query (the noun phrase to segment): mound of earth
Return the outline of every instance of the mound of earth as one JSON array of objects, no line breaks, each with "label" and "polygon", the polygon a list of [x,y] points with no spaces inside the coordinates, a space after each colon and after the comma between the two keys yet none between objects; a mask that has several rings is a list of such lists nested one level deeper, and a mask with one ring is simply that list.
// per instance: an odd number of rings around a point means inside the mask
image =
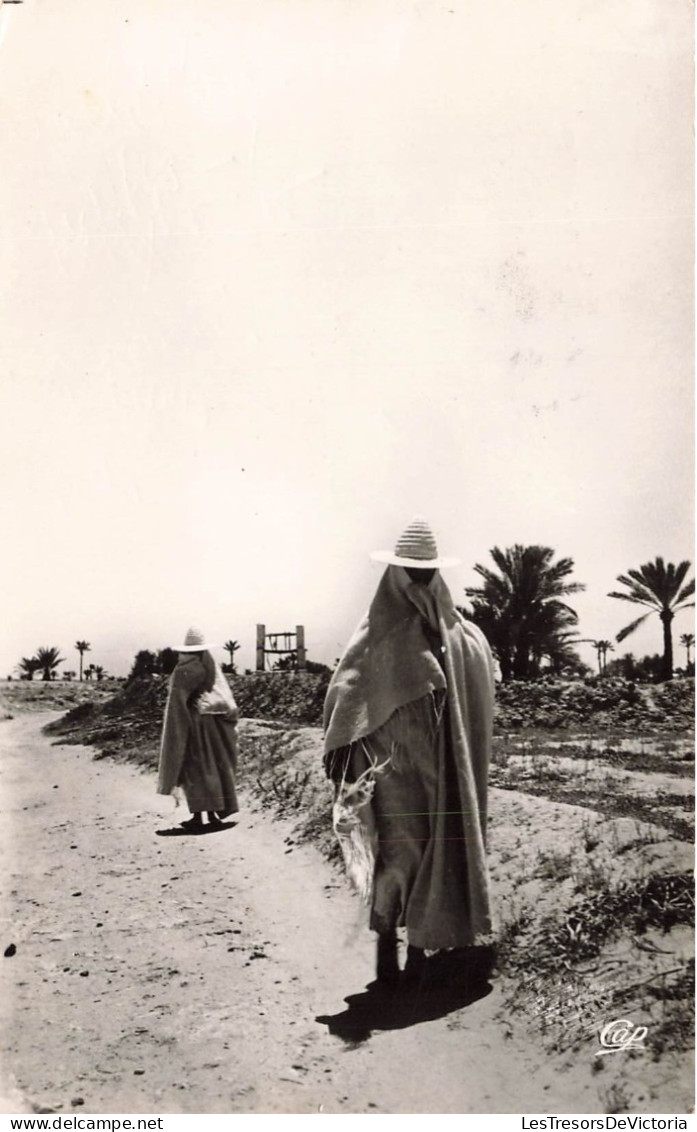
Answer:
[{"label": "mound of earth", "polygon": [[[542,680],[535,682],[513,682],[497,686],[495,730],[498,735],[516,731],[548,730],[577,732],[606,730],[647,735],[684,733],[692,729],[694,721],[694,680],[676,680],[659,685],[637,685],[625,680],[589,678],[583,681]],[[107,754],[129,753],[158,742],[166,698],[166,678],[154,675],[103,689],[99,686],[75,685],[57,688],[53,685],[20,688],[17,683],[3,689],[0,706],[21,704],[23,695],[30,710],[75,705],[51,730],[68,741],[96,745]],[[320,726],[328,677],[299,673],[273,673],[233,676],[230,681],[242,717],[281,723],[287,726]]]}]

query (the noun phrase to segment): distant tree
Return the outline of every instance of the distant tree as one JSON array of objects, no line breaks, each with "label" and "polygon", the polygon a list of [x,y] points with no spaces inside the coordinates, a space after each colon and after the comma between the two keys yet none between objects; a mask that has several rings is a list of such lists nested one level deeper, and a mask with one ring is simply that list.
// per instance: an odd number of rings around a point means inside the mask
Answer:
[{"label": "distant tree", "polygon": [[591,671],[578,654],[575,649],[578,639],[573,632],[560,631],[550,636],[542,649],[533,652],[533,667],[535,675],[539,675],[546,671],[556,676],[575,677],[584,677]]},{"label": "distant tree", "polygon": [[23,657],[16,667],[21,680],[33,680],[34,673],[40,670],[41,666],[36,656],[29,658]]},{"label": "distant tree", "polygon": [[91,649],[90,642],[79,640],[75,642],[74,648],[80,653],[79,668],[79,678],[81,682],[83,679],[83,654]]},{"label": "distant tree", "polygon": [[638,682],[645,682],[658,683],[663,680],[664,672],[664,658],[659,653],[651,655],[646,655],[638,660],[636,666],[636,678]]},{"label": "distant tree", "polygon": [[664,646],[662,676],[663,680],[671,680],[673,672],[672,622],[676,613],[683,609],[694,607],[694,601],[687,601],[695,593],[695,581],[684,582],[692,564],[687,559],[676,566],[672,563],[665,563],[661,557],[657,557],[654,562],[649,562],[636,569],[628,570],[627,574],[618,576],[617,581],[627,588],[627,592],[613,591],[607,596],[649,607],[647,612],[628,625],[617,634],[616,640],[619,644],[632,633],[654,612],[658,612],[663,625],[663,642]]},{"label": "distant tree", "polygon": [[607,662],[605,669],[605,675],[608,677],[617,677],[632,681],[637,679],[637,660],[633,653],[628,653]]},{"label": "distant tree", "polygon": [[168,675],[172,672],[178,661],[178,652],[170,647],[166,647],[155,652],[148,650],[141,650],[137,653],[130,671],[127,677],[127,682],[140,677],[159,675]]},{"label": "distant tree", "polygon": [[[294,652],[281,657],[277,660],[273,666],[272,671],[286,672],[297,671],[297,656]],[[332,671],[330,667],[321,663],[306,659],[304,671],[312,675],[331,676]]]},{"label": "distant tree", "polygon": [[320,662],[316,662],[306,659],[305,670],[308,674],[330,677],[332,673],[332,669],[327,665]]},{"label": "distant tree", "polygon": [[76,674],[75,670],[64,670],[62,677],[65,681],[71,681],[75,678]]},{"label": "distant tree", "polygon": [[571,656],[565,660],[557,667],[552,668],[553,674],[567,679],[580,679],[585,678],[593,674],[592,670],[574,651]]},{"label": "distant tree", "polygon": [[605,677],[618,677],[637,683],[657,683],[662,680],[663,660],[661,654],[647,655],[638,659],[633,653],[628,653],[616,659],[609,661],[604,671]]},{"label": "distant tree", "polygon": [[579,639],[578,643],[590,643],[596,651],[598,660],[598,671],[601,676],[606,673],[607,663],[607,651],[615,651],[611,641],[605,640],[583,639]]},{"label": "distant tree", "polygon": [[104,678],[105,674],[105,670],[103,666],[99,665],[94,665],[94,674],[98,682],[99,682]]},{"label": "distant tree", "polygon": [[695,641],[695,635],[691,633],[685,633],[680,636],[680,643],[685,647],[687,656],[686,663],[686,668],[688,672],[692,666],[691,649],[693,648]]},{"label": "distant tree", "polygon": [[131,681],[137,678],[145,676],[150,676],[158,672],[158,662],[157,655],[149,650],[140,650],[136,655],[131,669],[126,680]]},{"label": "distant tree", "polygon": [[560,653],[568,655],[570,647],[569,635],[579,620],[576,613],[562,598],[585,589],[583,584],[567,580],[574,567],[572,558],[562,558],[554,562],[555,550],[541,545],[525,546],[517,544],[504,550],[494,547],[490,552],[498,571],[479,564],[473,567],[483,580],[482,586],[466,588],[466,592],[472,603],[472,611],[465,613],[485,634],[499,663],[503,680],[526,680],[539,675],[543,658],[557,656],[555,663],[561,663]]},{"label": "distant tree", "polygon": [[239,643],[235,640],[231,639],[224,643],[223,647],[229,654],[230,658],[229,662],[225,666],[225,671],[230,674],[236,674],[236,667],[234,659],[234,653],[240,649]]},{"label": "distant tree", "polygon": [[174,669],[178,661],[178,652],[170,647],[166,647],[158,651],[156,661],[155,672],[168,676]]},{"label": "distant tree", "polygon": [[576,642],[575,630],[576,616],[549,604],[539,612],[535,620],[535,632],[531,639],[528,678],[536,678],[545,673],[560,674],[563,669],[571,667],[577,670],[582,661],[573,647]]},{"label": "distant tree", "polygon": [[65,663],[64,659],[59,656],[59,649],[55,647],[42,647],[37,650],[36,655],[36,659],[38,663],[37,668],[42,671],[42,680],[47,682],[55,678],[54,674],[59,664]]}]

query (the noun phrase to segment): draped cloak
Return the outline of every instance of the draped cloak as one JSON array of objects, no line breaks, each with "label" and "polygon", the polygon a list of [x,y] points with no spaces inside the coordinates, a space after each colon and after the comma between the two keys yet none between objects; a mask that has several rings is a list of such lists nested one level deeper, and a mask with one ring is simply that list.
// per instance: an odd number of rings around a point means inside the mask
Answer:
[{"label": "draped cloak", "polygon": [[384,573],[368,613],[357,628],[330,683],[324,705],[325,765],[338,787],[333,821],[351,877],[371,903],[371,927],[381,932],[405,925],[410,944],[427,949],[462,947],[482,940],[491,930],[485,845],[487,789],[494,702],[493,663],[488,643],[479,629],[459,614],[438,571],[428,585],[412,583],[405,569],[391,564]]},{"label": "draped cloak", "polygon": [[157,792],[170,795],[178,785],[182,788],[191,812],[212,811],[223,817],[238,811],[235,781],[238,751],[236,729],[238,714],[233,695],[226,678],[209,652],[190,653],[181,659],[170,676],[168,697],[164,718],[159,762]]}]

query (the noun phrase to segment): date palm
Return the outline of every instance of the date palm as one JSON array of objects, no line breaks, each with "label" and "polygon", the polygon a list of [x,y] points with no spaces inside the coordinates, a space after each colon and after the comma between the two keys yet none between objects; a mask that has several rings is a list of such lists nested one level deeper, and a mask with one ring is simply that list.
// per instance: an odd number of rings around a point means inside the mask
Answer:
[{"label": "date palm", "polygon": [[241,647],[237,641],[231,639],[224,643],[223,648],[230,654],[230,672],[235,673],[234,653],[240,649]]},{"label": "date palm", "polygon": [[664,563],[663,557],[657,557],[655,561],[646,563],[636,569],[628,570],[626,575],[618,576],[617,581],[626,587],[626,592],[614,591],[607,596],[647,607],[648,611],[626,626],[616,635],[616,642],[621,642],[633,632],[654,612],[658,613],[663,626],[663,680],[672,679],[673,670],[672,623],[676,613],[686,608],[694,607],[694,601],[687,601],[695,593],[695,579],[684,582],[692,564],[686,560],[678,564]]},{"label": "date palm", "polygon": [[517,544],[504,550],[494,546],[490,553],[499,572],[477,563],[474,568],[483,580],[483,585],[465,589],[473,604],[472,619],[486,635],[499,662],[503,680],[524,680],[538,674],[540,657],[555,654],[563,641],[568,651],[570,635],[578,620],[576,613],[563,599],[586,588],[583,584],[567,580],[574,567],[572,558],[561,558],[554,563],[555,550],[539,545],[527,546]]},{"label": "date palm", "polygon": [[680,643],[686,648],[687,658],[687,666],[689,669],[691,662],[691,650],[695,642],[695,635],[691,633],[683,633],[680,638]]},{"label": "date palm", "polygon": [[36,657],[27,658],[23,657],[17,665],[16,667],[21,679],[32,680],[35,672],[39,670],[40,665]]},{"label": "date palm", "polygon": [[596,651],[598,659],[599,676],[604,674],[607,662],[606,659],[608,651],[614,651],[614,647],[610,641],[606,640],[584,639],[580,639],[577,643],[590,643]]},{"label": "date palm", "polygon": [[59,649],[54,647],[44,647],[37,649],[36,653],[37,667],[42,670],[42,681],[50,681],[53,677],[54,672],[60,664],[64,663],[64,658],[59,657]]},{"label": "date palm", "polygon": [[86,641],[77,640],[74,646],[80,655],[79,668],[79,678],[81,682],[83,679],[83,653],[90,650],[90,643]]}]

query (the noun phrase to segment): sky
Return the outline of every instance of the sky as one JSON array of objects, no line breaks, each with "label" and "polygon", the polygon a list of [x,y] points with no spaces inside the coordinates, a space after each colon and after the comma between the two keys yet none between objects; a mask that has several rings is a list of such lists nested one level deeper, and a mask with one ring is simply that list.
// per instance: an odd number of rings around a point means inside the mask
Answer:
[{"label": "sky", "polygon": [[[693,560],[693,10],[688,0],[201,0],[187,6],[156,0],[28,0],[0,8],[0,447],[2,503],[0,676],[41,646],[58,646],[68,668],[77,669],[76,639],[92,643],[87,659],[125,676],[138,649],[175,646],[193,624],[214,644],[239,640],[238,665],[253,667],[256,623],[280,632],[304,624],[309,658],[333,663],[368,604],[382,571],[367,555],[391,546],[415,513],[430,520],[442,551],[462,560],[444,576],[458,602],[494,546],[541,543],[574,560],[580,636],[611,639],[636,613],[607,595],[619,574],[657,557]],[[614,654],[661,652],[661,624],[655,615]],[[675,619],[676,660],[685,659],[677,638],[695,627],[690,610]]]}]

